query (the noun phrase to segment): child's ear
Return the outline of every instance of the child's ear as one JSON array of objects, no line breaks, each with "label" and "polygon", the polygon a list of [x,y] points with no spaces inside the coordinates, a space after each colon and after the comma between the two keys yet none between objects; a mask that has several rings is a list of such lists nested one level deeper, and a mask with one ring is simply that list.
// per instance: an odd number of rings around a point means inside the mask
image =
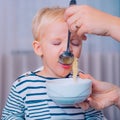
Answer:
[{"label": "child's ear", "polygon": [[34,51],[38,56],[42,56],[43,55],[42,52],[41,45],[39,41],[34,40],[32,44]]}]

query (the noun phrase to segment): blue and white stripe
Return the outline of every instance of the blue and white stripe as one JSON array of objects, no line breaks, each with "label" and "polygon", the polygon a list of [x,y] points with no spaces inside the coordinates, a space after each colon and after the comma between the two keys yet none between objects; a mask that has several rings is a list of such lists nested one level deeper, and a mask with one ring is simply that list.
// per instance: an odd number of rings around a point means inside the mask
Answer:
[{"label": "blue and white stripe", "polygon": [[52,78],[47,78],[36,75],[35,72],[29,72],[25,74],[24,74],[21,76],[14,82],[9,95],[7,101],[5,108],[3,109],[2,120],[104,120],[104,117],[101,111],[97,111],[93,109],[90,108],[88,111],[84,111],[80,108],[75,108],[74,106],[70,106],[58,105],[51,100],[47,94],[46,86],[45,82],[48,80],[52,80]]}]

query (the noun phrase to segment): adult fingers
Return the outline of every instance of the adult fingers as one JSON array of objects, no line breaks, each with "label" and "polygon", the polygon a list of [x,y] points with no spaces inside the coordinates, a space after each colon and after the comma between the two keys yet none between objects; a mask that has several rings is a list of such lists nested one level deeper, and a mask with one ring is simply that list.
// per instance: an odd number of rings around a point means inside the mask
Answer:
[{"label": "adult fingers", "polygon": [[100,101],[96,101],[90,97],[88,98],[89,104],[90,106],[98,110],[101,110],[105,108],[104,103],[103,105]]},{"label": "adult fingers", "polygon": [[66,20],[75,13],[79,11],[79,6],[77,5],[73,5],[69,7],[68,7],[65,12],[64,15],[64,19]]},{"label": "adult fingers", "polygon": [[78,108],[82,108],[83,110],[87,110],[89,108],[89,104],[86,102],[81,102],[83,103],[79,103],[75,104],[75,107]]},{"label": "adult fingers", "polygon": [[[77,16],[77,19],[73,22],[72,23],[71,25],[70,23],[70,27],[71,31],[77,32],[80,28],[82,23],[81,19],[79,19],[81,18]],[[69,23],[68,22],[68,24],[69,24]]]},{"label": "adult fingers", "polygon": [[66,21],[70,27],[72,24],[76,24],[77,23],[75,22],[80,20],[80,14],[78,13],[74,13],[73,15],[69,17]]}]

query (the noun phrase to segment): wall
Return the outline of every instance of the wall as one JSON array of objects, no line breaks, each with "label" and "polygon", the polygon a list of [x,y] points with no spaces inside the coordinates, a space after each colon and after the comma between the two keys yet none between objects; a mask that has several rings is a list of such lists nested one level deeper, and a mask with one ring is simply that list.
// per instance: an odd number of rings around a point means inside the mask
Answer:
[{"label": "wall", "polygon": [[[41,60],[36,56],[34,54],[32,50],[32,46],[31,44],[33,39],[32,36],[31,29],[31,25],[32,19],[38,9],[39,9],[46,6],[68,6],[68,0],[51,0],[28,0],[30,1],[24,0],[0,0],[0,55],[0,115],[4,105],[11,86],[12,82],[21,74],[27,71],[36,69],[36,68],[41,66]],[[84,42],[82,55],[79,61],[79,66],[84,72],[89,73],[95,77],[97,79],[105,81],[111,82],[119,86],[120,86],[120,43],[119,43],[108,37],[104,37],[88,35],[88,41]],[[77,0],[78,5],[79,4],[87,4],[97,8],[113,15],[120,16],[120,1],[118,0],[111,0],[110,2],[106,1],[96,0]],[[103,111],[109,120],[119,120],[120,116],[120,111],[116,108],[114,106],[107,108]]]}]

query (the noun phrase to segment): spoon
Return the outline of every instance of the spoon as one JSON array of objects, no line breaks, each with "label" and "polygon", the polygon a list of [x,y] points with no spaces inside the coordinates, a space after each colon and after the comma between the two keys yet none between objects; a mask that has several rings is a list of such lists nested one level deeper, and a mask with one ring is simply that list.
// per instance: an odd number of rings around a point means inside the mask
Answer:
[{"label": "spoon", "polygon": [[[68,31],[68,39],[66,52],[65,50],[59,57],[59,63],[63,64],[68,65],[72,64],[74,60],[74,56],[72,52],[71,54],[70,47],[70,38],[71,34],[69,30]],[[76,0],[71,0],[70,3],[70,5],[75,5],[76,4]]]},{"label": "spoon", "polygon": [[70,51],[70,46],[69,48],[70,42],[70,36],[71,34],[69,30],[68,33],[68,39],[66,52],[65,50],[59,57],[59,62],[62,64],[68,65],[72,64],[74,60],[74,56]]}]

